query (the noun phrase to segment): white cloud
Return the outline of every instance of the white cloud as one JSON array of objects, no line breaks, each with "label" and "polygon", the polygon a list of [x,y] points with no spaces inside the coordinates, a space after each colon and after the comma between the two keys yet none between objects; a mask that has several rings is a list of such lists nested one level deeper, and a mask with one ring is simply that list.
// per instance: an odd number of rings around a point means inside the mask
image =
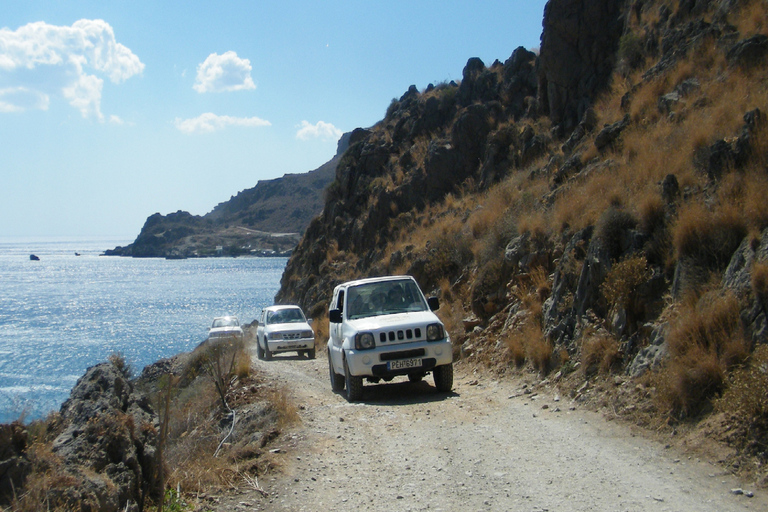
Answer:
[{"label": "white cloud", "polygon": [[120,125],[124,125],[125,123],[123,119],[116,115],[111,115],[109,118],[109,122],[113,124]]},{"label": "white cloud", "polygon": [[271,126],[270,122],[257,117],[243,118],[227,116],[221,116],[211,113],[205,113],[195,118],[185,119],[176,118],[174,122],[175,126],[181,131],[185,133],[209,133],[223,129],[229,126],[254,127]]},{"label": "white cloud", "polygon": [[330,123],[320,121],[314,125],[303,119],[296,134],[296,138],[303,140],[307,140],[311,138],[318,138],[334,140],[338,140],[343,134],[343,132]]},{"label": "white cloud", "polygon": [[256,87],[251,76],[252,68],[249,59],[240,59],[235,52],[229,51],[221,55],[214,53],[208,56],[205,61],[197,67],[196,83],[192,86],[198,93],[213,92],[228,92],[242,90],[255,89]]},{"label": "white cloud", "polygon": [[25,90],[27,95],[10,95],[18,99],[35,97],[39,100],[31,103],[22,101],[10,103],[7,95],[1,95],[7,99],[0,101],[14,109],[20,111],[32,108],[47,109],[50,95],[60,94],[85,117],[93,117],[104,120],[100,107],[104,80],[95,73],[106,77],[115,84],[119,84],[131,77],[143,72],[144,64],[126,47],[116,41],[112,27],[106,21],[82,19],[70,26],[56,26],[41,22],[30,23],[15,30],[0,28],[0,80],[18,90]]},{"label": "white cloud", "polygon": [[0,89],[0,112],[22,112],[29,109],[46,110],[49,108],[50,99],[48,95],[22,87],[13,87],[9,88]]}]

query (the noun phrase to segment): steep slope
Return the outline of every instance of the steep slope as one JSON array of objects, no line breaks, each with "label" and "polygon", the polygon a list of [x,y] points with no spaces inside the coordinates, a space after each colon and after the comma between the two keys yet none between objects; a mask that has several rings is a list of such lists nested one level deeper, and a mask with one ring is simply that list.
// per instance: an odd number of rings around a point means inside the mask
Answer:
[{"label": "steep slope", "polygon": [[107,255],[142,257],[183,257],[245,254],[249,253],[268,254],[285,254],[290,252],[312,218],[319,214],[323,207],[325,187],[334,179],[336,167],[348,145],[350,134],[345,134],[340,138],[335,157],[319,168],[304,174],[289,174],[277,179],[259,181],[255,187],[243,191],[216,206],[211,212],[203,216],[195,216],[183,211],[162,215],[157,213],[149,217],[135,241],[130,245],[106,251]]},{"label": "steep slope", "polygon": [[[287,266],[276,301],[301,303],[323,325],[329,294],[336,283],[351,278],[392,273],[412,273],[426,291],[442,296],[441,316],[452,333],[456,356],[491,366],[501,372],[526,368],[568,385],[579,400],[605,401],[612,411],[653,427],[691,429],[729,444],[738,465],[765,477],[768,436],[768,348],[768,206],[768,132],[763,128],[768,99],[768,6],[759,0],[602,1],[550,0],[545,8],[540,56],[519,48],[507,61],[486,67],[479,59],[469,59],[461,82],[411,89],[391,104],[384,119],[371,129],[353,131],[349,149],[339,164],[323,213],[311,223]],[[633,377],[635,386],[613,386],[617,373]]]}]

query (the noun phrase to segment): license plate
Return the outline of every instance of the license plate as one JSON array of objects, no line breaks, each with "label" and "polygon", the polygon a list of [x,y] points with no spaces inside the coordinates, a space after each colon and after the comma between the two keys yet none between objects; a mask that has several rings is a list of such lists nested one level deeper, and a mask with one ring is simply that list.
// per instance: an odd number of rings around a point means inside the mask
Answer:
[{"label": "license plate", "polygon": [[388,370],[395,370],[422,367],[422,360],[418,358],[414,358],[412,359],[395,360],[388,362]]}]

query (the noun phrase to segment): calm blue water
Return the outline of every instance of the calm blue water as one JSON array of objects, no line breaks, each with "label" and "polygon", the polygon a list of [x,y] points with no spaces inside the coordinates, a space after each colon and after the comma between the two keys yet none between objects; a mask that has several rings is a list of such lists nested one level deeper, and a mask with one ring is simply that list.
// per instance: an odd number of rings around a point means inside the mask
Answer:
[{"label": "calm blue water", "polygon": [[[26,421],[43,417],[61,405],[78,379],[88,367],[106,360],[112,353],[122,353],[137,375],[143,367],[165,357],[192,349],[206,337],[208,328],[214,316],[237,315],[244,324],[256,319],[261,308],[272,304],[286,263],[286,258],[229,258],[177,260],[120,258],[99,256],[105,249],[128,244],[131,240],[108,238],[92,239],[0,238],[0,424],[25,416]],[[30,261],[29,254],[39,255],[41,261]]]}]

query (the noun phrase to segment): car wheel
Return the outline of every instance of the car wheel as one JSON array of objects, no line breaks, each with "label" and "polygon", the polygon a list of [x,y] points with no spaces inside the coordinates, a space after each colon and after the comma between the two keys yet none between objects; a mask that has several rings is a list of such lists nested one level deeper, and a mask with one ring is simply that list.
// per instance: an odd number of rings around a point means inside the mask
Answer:
[{"label": "car wheel", "polygon": [[315,348],[313,348],[306,351],[308,359],[315,359],[316,355],[316,351]]},{"label": "car wheel", "polygon": [[359,401],[362,397],[363,391],[363,378],[360,376],[355,376],[351,375],[346,361],[345,359],[344,363],[345,375],[346,397],[349,402]]},{"label": "car wheel", "polygon": [[272,358],[272,353],[269,349],[268,343],[266,339],[264,341],[265,346],[264,353],[264,359],[269,362]]},{"label": "car wheel", "polygon": [[453,366],[451,364],[434,367],[433,374],[434,382],[438,392],[450,392],[453,384]]},{"label": "car wheel", "polygon": [[345,386],[345,377],[337,374],[334,370],[333,367],[330,352],[328,352],[329,373],[330,377],[331,387],[334,392],[339,392],[343,390]]},{"label": "car wheel", "polygon": [[263,349],[261,346],[260,341],[259,343],[257,339],[257,356],[259,360],[263,360],[265,356],[265,354]]},{"label": "car wheel", "polygon": [[417,383],[422,381],[424,376],[423,374],[409,374],[408,377],[409,381],[413,383]]}]

